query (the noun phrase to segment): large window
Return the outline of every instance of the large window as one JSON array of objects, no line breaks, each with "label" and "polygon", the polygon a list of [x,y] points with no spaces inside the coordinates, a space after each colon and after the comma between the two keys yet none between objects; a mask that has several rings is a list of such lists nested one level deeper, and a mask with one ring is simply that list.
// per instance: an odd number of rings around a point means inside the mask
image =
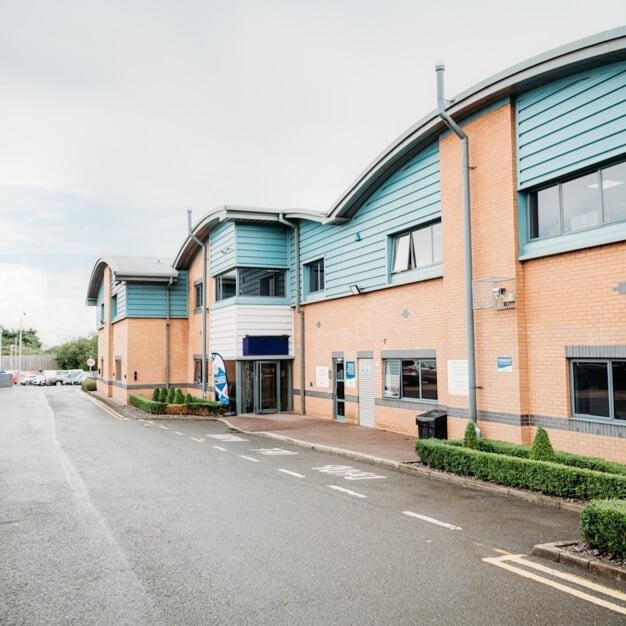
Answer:
[{"label": "large window", "polygon": [[236,296],[237,277],[236,270],[233,270],[217,277],[216,278],[216,300],[221,300]]},{"label": "large window", "polygon": [[244,296],[285,297],[286,271],[279,269],[255,268],[239,268],[216,277],[216,299],[221,300],[236,296]]},{"label": "large window", "polygon": [[605,167],[594,171],[531,193],[529,197],[529,217],[530,239],[542,238],[570,233],[626,219],[626,162]]},{"label": "large window", "polygon": [[387,398],[418,400],[437,400],[437,371],[435,359],[386,359],[384,363],[384,383],[383,396]]},{"label": "large window", "polygon": [[396,235],[393,239],[393,254],[392,273],[398,273],[434,265],[442,261],[441,241],[442,237],[441,222],[437,221],[414,230]]},{"label": "large window", "polygon": [[572,360],[571,365],[571,371],[573,402],[573,414],[581,416],[592,416],[613,419],[626,420],[626,360]]},{"label": "large window", "polygon": [[305,269],[308,288],[305,290],[309,293],[322,292],[325,287],[325,278],[324,259],[319,259],[305,265]]}]

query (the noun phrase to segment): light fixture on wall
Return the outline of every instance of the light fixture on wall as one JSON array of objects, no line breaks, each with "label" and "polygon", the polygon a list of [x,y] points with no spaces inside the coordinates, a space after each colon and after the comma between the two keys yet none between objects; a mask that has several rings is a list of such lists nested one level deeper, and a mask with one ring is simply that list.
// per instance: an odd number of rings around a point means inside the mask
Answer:
[{"label": "light fixture on wall", "polygon": [[361,289],[358,284],[354,284],[350,285],[350,290],[353,295],[358,295],[361,293]]}]

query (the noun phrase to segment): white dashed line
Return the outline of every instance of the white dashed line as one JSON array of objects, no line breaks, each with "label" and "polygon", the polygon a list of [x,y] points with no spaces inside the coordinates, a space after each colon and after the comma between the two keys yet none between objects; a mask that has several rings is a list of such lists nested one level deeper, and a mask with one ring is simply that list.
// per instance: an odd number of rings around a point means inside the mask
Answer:
[{"label": "white dashed line", "polygon": [[447,528],[451,530],[462,530],[462,528],[445,522],[440,521],[430,517],[409,511],[403,511],[403,514],[412,517],[437,525]]},{"label": "white dashed line", "polygon": [[154,425],[154,421],[149,420],[145,420],[146,422],[147,423],[153,425]]},{"label": "white dashed line", "polygon": [[205,439],[204,438],[200,438],[190,437],[191,440],[201,443],[205,441]]},{"label": "white dashed line", "polygon": [[176,434],[182,436],[184,435],[184,433],[177,431],[172,431]]},{"label": "white dashed line", "polygon": [[242,458],[248,460],[252,462],[259,462],[259,460],[254,458],[243,455],[238,455]]},{"label": "white dashed line", "polygon": [[358,498],[367,498],[367,496],[363,494],[338,486],[332,485],[327,485],[328,488],[336,490]]},{"label": "white dashed line", "polygon": [[305,476],[301,474],[289,470],[283,469],[278,469],[277,471],[281,472],[288,475],[298,478],[305,478]]},{"label": "white dashed line", "polygon": [[223,452],[226,452],[227,450],[228,449],[215,445],[213,445],[213,449],[214,448]]},{"label": "white dashed line", "polygon": [[159,428],[166,430],[170,430],[169,429],[168,427],[163,425],[159,425]]}]

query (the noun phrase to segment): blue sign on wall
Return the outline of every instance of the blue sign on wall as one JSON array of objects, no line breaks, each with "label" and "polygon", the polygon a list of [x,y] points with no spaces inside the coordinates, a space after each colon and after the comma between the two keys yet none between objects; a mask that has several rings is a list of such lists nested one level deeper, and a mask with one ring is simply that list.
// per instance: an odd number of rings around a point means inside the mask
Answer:
[{"label": "blue sign on wall", "polygon": [[289,338],[285,335],[280,336],[245,336],[243,339],[243,356],[287,356],[289,353]]}]

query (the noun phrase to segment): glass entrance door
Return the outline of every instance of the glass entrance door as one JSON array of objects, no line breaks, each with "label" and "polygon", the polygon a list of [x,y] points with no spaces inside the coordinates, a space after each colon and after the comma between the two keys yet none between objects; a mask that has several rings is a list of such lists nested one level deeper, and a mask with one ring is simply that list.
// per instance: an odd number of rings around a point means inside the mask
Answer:
[{"label": "glass entrance door", "polygon": [[334,375],[334,419],[341,422],[345,421],[345,391],[344,387],[345,381],[345,371],[343,359],[334,359],[333,363]]},{"label": "glass entrance door", "polygon": [[279,397],[280,399],[280,363],[277,361],[260,361],[256,363],[257,375],[257,386],[256,393],[258,401],[257,404],[259,413],[267,413],[278,412],[280,409]]}]

